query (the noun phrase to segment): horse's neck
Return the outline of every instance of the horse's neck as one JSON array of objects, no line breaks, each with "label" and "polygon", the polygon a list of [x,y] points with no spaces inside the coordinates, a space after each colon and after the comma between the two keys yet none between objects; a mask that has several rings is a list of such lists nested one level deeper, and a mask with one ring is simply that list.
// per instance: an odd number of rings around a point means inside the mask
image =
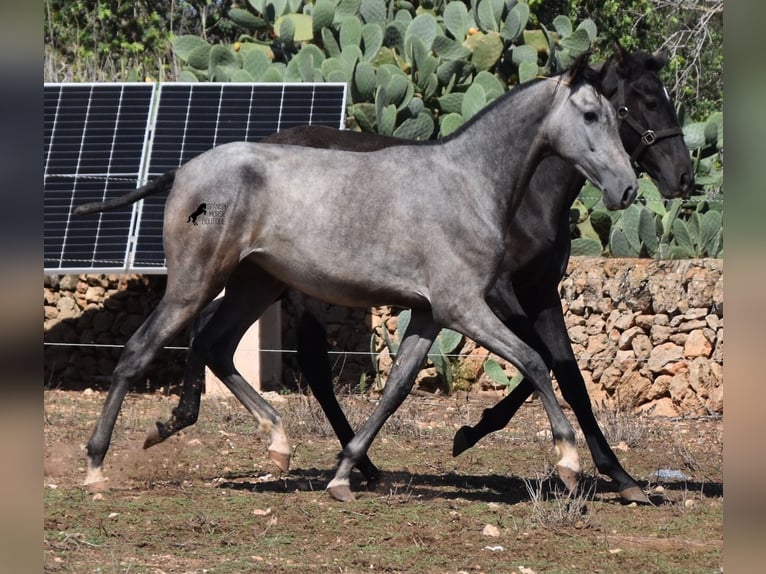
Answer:
[{"label": "horse's neck", "polygon": [[490,108],[476,116],[457,136],[445,145],[456,158],[470,158],[468,165],[482,174],[482,179],[494,182],[495,201],[502,207],[512,211],[521,200],[532,174],[542,158],[547,146],[547,139],[543,132],[544,120],[550,111],[552,89],[542,83],[507,94],[492,104]]}]

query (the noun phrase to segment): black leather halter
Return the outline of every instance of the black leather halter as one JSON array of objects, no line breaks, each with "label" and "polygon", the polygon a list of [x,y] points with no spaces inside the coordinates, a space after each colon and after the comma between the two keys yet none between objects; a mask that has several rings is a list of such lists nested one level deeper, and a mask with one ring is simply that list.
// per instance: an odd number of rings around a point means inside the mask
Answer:
[{"label": "black leather halter", "polygon": [[640,144],[636,148],[631,155],[631,160],[636,164],[647,148],[654,144],[661,139],[680,135],[683,136],[683,130],[678,126],[657,131],[644,127],[630,115],[629,109],[626,104],[625,95],[625,79],[618,79],[618,101],[617,116],[621,124],[624,122],[634,130],[641,138]]}]

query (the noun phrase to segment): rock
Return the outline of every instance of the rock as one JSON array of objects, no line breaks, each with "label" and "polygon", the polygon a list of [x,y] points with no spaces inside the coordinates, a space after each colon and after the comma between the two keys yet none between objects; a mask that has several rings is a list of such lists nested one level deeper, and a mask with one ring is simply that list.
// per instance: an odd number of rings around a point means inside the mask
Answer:
[{"label": "rock", "polygon": [[652,296],[652,310],[656,313],[665,313],[671,315],[676,313],[679,309],[679,300],[681,296],[678,279],[670,277],[658,277],[652,279],[648,284],[648,289]]},{"label": "rock", "polygon": [[613,365],[608,365],[603,371],[599,379],[599,382],[604,389],[612,396],[617,389],[617,386],[623,374],[622,370]]},{"label": "rock", "polygon": [[721,366],[702,357],[698,357],[689,363],[688,368],[688,383],[692,390],[699,396],[704,399],[710,397],[715,388],[722,384],[722,370]]},{"label": "rock", "polygon": [[670,335],[669,340],[671,342],[682,347],[684,346],[688,336],[686,333],[674,333]]},{"label": "rock", "polygon": [[614,366],[624,373],[637,369],[637,361],[632,349],[622,351],[624,350],[617,351],[614,361]]},{"label": "rock", "polygon": [[651,327],[650,334],[652,344],[656,346],[661,344],[667,342],[672,334],[673,334],[673,330],[668,326],[656,324]]},{"label": "rock", "polygon": [[704,320],[693,320],[691,321],[685,321],[680,324],[677,329],[681,332],[690,332],[694,330],[702,329],[707,327],[707,322]]},{"label": "rock", "polygon": [[586,326],[586,331],[589,336],[595,336],[603,332],[605,328],[605,322],[600,315],[593,315],[587,319]]},{"label": "rock", "polygon": [[59,291],[75,291],[77,285],[78,279],[77,275],[73,275],[65,275],[60,278],[58,285]]},{"label": "rock", "polygon": [[644,314],[636,316],[635,321],[636,325],[642,329],[646,332],[649,332],[651,328],[655,323],[656,315],[647,314]]},{"label": "rock", "polygon": [[668,342],[657,346],[651,351],[647,365],[650,370],[655,373],[668,373],[668,365],[679,360],[683,357],[683,348],[673,343]]},{"label": "rock", "polygon": [[640,334],[643,334],[643,329],[637,326],[633,326],[622,333],[619,338],[618,345],[618,349],[623,350],[632,349],[632,343],[635,337]]},{"label": "rock", "polygon": [[669,396],[669,392],[670,382],[673,377],[669,375],[659,375],[644,388],[644,393],[640,400],[641,404],[648,403],[655,401],[661,398]]},{"label": "rock", "polygon": [[69,297],[61,297],[57,303],[56,308],[58,312],[58,318],[60,321],[77,318],[82,314],[81,310],[77,305],[74,299]]},{"label": "rock", "polygon": [[720,386],[716,387],[710,392],[710,396],[706,402],[706,406],[709,411],[715,413],[723,413],[723,385],[721,384]]},{"label": "rock", "polygon": [[639,413],[651,416],[664,417],[673,418],[679,416],[678,410],[674,405],[672,399],[666,397],[645,405],[643,405],[638,409]]},{"label": "rock", "polygon": [[687,371],[676,375],[672,377],[669,385],[670,397],[674,403],[681,403],[690,391],[689,386],[689,376]]},{"label": "rock", "polygon": [[618,389],[620,404],[630,408],[638,405],[642,402],[641,399],[646,394],[647,390],[652,384],[651,380],[643,376],[636,371],[631,371],[624,374],[620,379]]},{"label": "rock", "polygon": [[607,321],[607,330],[616,329],[623,332],[635,326],[635,321],[639,314],[640,313],[619,313],[615,318],[614,313],[609,317],[614,321]]},{"label": "rock", "polygon": [[692,272],[687,288],[688,298],[688,304],[692,307],[703,307],[710,304],[713,299],[714,292],[716,288],[717,276],[710,273],[705,270],[700,269]]},{"label": "rock", "polygon": [[713,350],[713,346],[704,333],[702,329],[698,329],[691,332],[686,339],[683,349],[683,355],[688,358],[703,357],[709,357]]},{"label": "rock", "polygon": [[653,347],[650,338],[644,334],[639,334],[631,341],[631,347],[637,360],[646,361],[649,357]]}]

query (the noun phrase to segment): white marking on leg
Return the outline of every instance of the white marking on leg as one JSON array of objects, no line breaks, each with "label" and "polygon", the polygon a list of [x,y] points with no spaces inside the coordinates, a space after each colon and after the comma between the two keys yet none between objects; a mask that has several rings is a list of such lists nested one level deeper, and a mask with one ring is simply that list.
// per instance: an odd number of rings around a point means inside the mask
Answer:
[{"label": "white marking on leg", "polygon": [[557,465],[567,468],[576,473],[580,473],[580,465],[579,456],[575,447],[574,446],[562,441],[556,441],[555,446],[556,454],[560,457]]},{"label": "white marking on leg", "polygon": [[108,480],[103,474],[101,467],[97,467],[92,465],[93,464],[88,460],[87,472],[85,480],[83,485],[88,485],[96,483],[104,482]]},{"label": "white marking on leg", "polygon": [[271,443],[268,448],[269,450],[281,453],[289,456],[291,453],[290,445],[282,424],[281,421],[275,424],[264,420],[260,424],[262,431],[270,433]]}]

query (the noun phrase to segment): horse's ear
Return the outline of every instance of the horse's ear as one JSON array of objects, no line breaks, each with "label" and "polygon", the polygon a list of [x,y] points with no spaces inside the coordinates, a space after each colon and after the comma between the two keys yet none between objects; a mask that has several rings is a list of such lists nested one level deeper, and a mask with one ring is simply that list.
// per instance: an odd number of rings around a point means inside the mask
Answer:
[{"label": "horse's ear", "polygon": [[653,71],[658,72],[668,63],[669,59],[665,52],[660,50],[652,55],[647,62],[647,68]]},{"label": "horse's ear", "polygon": [[586,51],[577,57],[569,70],[569,83],[575,83],[581,79],[588,68],[590,55],[590,51]]},{"label": "horse's ear", "polygon": [[627,76],[633,62],[633,57],[628,51],[623,48],[619,41],[615,41],[613,46],[614,50],[614,57],[616,62],[619,75],[623,76]]}]

